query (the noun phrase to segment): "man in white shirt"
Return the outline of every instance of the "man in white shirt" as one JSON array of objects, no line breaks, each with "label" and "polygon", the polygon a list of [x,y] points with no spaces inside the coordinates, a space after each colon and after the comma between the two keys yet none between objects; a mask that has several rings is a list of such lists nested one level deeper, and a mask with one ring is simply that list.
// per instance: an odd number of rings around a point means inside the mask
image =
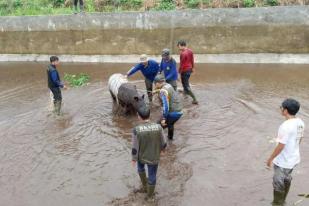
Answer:
[{"label": "man in white shirt", "polygon": [[291,174],[294,168],[300,161],[300,157],[299,146],[304,133],[304,122],[299,118],[295,116],[299,110],[300,106],[299,102],[293,99],[289,98],[282,102],[281,108],[281,113],[286,119],[280,126],[278,131],[278,135],[276,140],[278,144],[269,158],[266,165],[270,168],[273,162],[274,166],[273,186],[274,190],[274,198],[272,204],[274,206],[280,206],[284,205],[287,194],[288,194],[291,183],[292,178]]}]

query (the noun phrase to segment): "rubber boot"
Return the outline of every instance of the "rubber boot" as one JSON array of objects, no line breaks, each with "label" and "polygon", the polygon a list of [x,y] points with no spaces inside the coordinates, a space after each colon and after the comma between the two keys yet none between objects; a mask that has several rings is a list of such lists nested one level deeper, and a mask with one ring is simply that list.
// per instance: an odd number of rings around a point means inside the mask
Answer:
[{"label": "rubber boot", "polygon": [[174,127],[172,126],[173,127],[168,127],[168,138],[169,140],[173,140],[174,131]]},{"label": "rubber boot", "polygon": [[139,172],[140,181],[141,179],[142,187],[138,189],[136,189],[134,191],[134,193],[146,193],[147,191],[147,179],[146,172],[141,172],[140,174]]},{"label": "rubber boot", "polygon": [[61,101],[55,101],[54,106],[54,113],[59,116],[61,113]]},{"label": "rubber boot", "polygon": [[284,204],[285,192],[281,192],[277,191],[274,190],[273,192],[274,198],[272,204],[272,206],[284,206]]},{"label": "rubber boot", "polygon": [[190,89],[187,93],[188,95],[192,97],[193,101],[192,100],[192,104],[198,104],[198,102],[194,94]]},{"label": "rubber boot", "polygon": [[284,200],[285,201],[289,191],[291,184],[291,182],[285,182],[285,187]]},{"label": "rubber boot", "polygon": [[152,185],[148,184],[147,189],[147,195],[145,199],[147,202],[153,202],[155,201],[154,194],[155,189],[155,185]]}]

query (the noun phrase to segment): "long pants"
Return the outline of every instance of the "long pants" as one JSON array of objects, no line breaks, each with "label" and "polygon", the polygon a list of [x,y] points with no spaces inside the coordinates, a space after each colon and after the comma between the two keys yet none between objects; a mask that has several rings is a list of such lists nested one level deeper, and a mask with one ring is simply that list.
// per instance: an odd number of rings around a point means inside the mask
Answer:
[{"label": "long pants", "polygon": [[288,169],[282,168],[276,165],[274,165],[274,171],[273,182],[273,186],[274,190],[278,192],[285,193],[291,183],[292,179],[291,172],[292,174],[293,169]]},{"label": "long pants", "polygon": [[167,83],[171,85],[174,89],[176,92],[177,90],[177,81],[175,80],[166,80]]},{"label": "long pants", "polygon": [[153,81],[149,80],[150,79],[145,78],[145,84],[147,92],[148,97],[150,102],[152,101],[152,98],[153,94],[152,96],[153,85]]},{"label": "long pants", "polygon": [[58,114],[58,115],[60,114],[62,99],[61,89],[59,88],[50,88],[50,89],[53,94],[54,106],[54,112]]},{"label": "long pants", "polygon": [[189,95],[194,99],[192,100],[196,101],[196,98],[190,87],[190,85],[189,80],[191,75],[191,71],[189,71],[181,73],[181,81],[183,86],[184,92],[184,93]]},{"label": "long pants", "polygon": [[[181,112],[171,112],[167,115],[166,122],[166,126],[162,127],[164,128],[168,127],[168,139],[173,139],[174,133],[174,124],[179,120],[183,113]],[[160,122],[161,124],[161,119]]]},{"label": "long pants", "polygon": [[[156,177],[158,166],[158,164],[153,165],[149,164],[147,164],[148,172],[148,184],[151,185],[156,185]],[[139,173],[145,172],[145,164],[144,164],[139,161],[137,162],[138,172]]]},{"label": "long pants", "polygon": [[79,1],[80,8],[83,8],[83,0],[74,0],[74,5],[76,9],[78,2]]}]

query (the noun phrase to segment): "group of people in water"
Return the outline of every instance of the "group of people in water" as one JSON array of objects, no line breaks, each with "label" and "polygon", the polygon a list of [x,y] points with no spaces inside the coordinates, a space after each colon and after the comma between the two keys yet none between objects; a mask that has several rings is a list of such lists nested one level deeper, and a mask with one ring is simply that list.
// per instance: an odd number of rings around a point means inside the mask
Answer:
[{"label": "group of people in water", "polygon": [[[177,45],[180,51],[180,64],[178,72],[176,66],[176,61],[172,58],[168,49],[163,49],[162,54],[162,59],[160,64],[154,60],[148,59],[147,55],[141,55],[139,63],[127,72],[126,76],[129,77],[138,71],[141,71],[145,78],[145,82],[148,98],[151,103],[154,93],[158,93],[162,104],[162,118],[157,122],[150,121],[150,108],[138,111],[138,116],[142,121],[142,123],[133,128],[132,139],[132,162],[134,166],[137,164],[137,169],[141,182],[141,187],[133,191],[137,193],[145,193],[145,200],[151,202],[155,201],[154,194],[156,183],[156,177],[161,153],[164,152],[167,146],[167,140],[163,132],[163,128],[168,128],[168,139],[173,141],[174,135],[174,125],[180,118],[183,115],[181,102],[178,96],[177,85],[178,73],[180,74],[182,84],[184,89],[184,93],[189,95],[193,98],[192,104],[199,104],[190,87],[189,80],[191,75],[194,70],[194,61],[193,52],[186,45],[186,41],[180,40]],[[283,206],[290,188],[292,177],[291,175],[293,170],[300,162],[300,155],[299,146],[304,135],[304,122],[296,116],[300,108],[300,104],[296,99],[288,98],[283,101],[280,107],[280,113],[286,119],[279,128],[277,139],[277,145],[273,152],[270,156],[266,163],[269,168],[273,165],[274,170],[273,183],[273,206]],[[52,56],[47,70],[48,82],[48,86],[53,94],[55,112],[58,116],[60,113],[62,97],[60,88],[65,88],[65,86],[60,80],[58,72],[56,68],[59,62],[58,57]],[[145,166],[147,166],[148,174],[148,178],[146,173]],[[153,83],[156,89],[153,92]]]}]

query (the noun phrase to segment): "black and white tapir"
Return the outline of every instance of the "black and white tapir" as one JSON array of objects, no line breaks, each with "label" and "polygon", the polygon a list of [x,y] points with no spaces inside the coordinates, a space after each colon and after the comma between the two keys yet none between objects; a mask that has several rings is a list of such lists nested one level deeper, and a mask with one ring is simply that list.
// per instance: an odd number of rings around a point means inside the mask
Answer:
[{"label": "black and white tapir", "polygon": [[111,95],[113,99],[116,103],[124,108],[126,113],[130,113],[143,112],[148,109],[144,99],[144,95],[140,95],[137,90],[135,85],[131,83],[129,83],[127,78],[123,75],[119,73],[118,73],[111,75],[108,81],[108,87]]}]

